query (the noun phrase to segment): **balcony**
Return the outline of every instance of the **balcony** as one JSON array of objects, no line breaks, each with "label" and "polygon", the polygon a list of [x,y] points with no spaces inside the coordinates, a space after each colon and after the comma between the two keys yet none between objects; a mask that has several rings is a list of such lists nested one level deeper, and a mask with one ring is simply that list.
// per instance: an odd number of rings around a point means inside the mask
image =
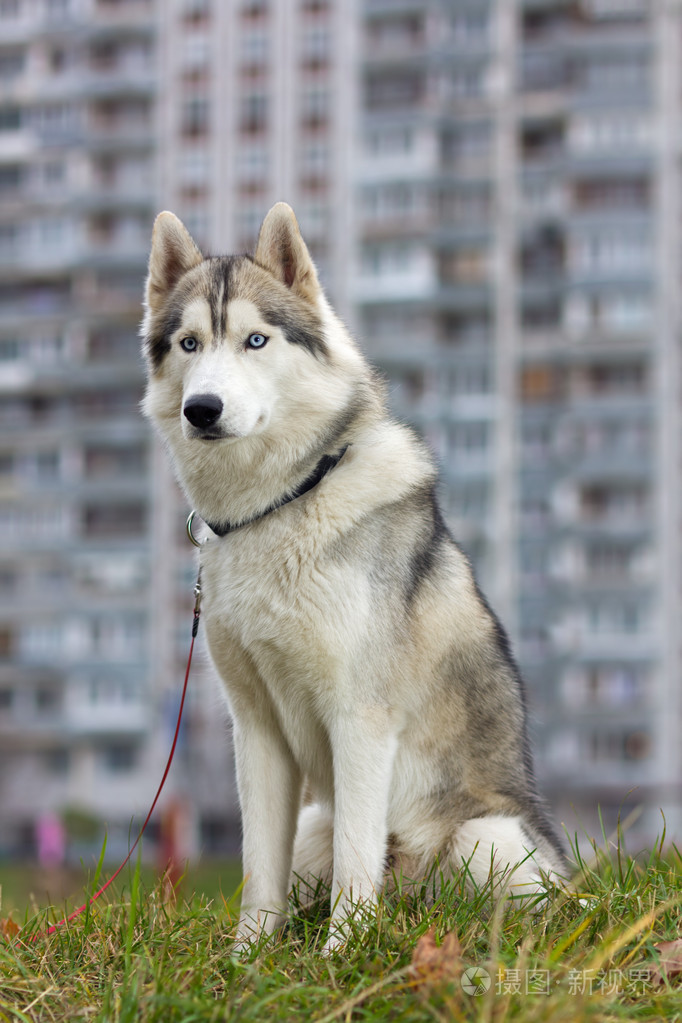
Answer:
[{"label": "balcony", "polygon": [[99,69],[91,68],[81,73],[79,80],[81,92],[93,100],[114,97],[149,98],[155,93],[157,77],[149,64],[128,63],[124,62],[109,69]]},{"label": "balcony", "polygon": [[118,35],[123,31],[127,34],[134,30],[136,34],[152,34],[155,29],[154,4],[149,0],[102,0],[96,0],[93,18],[89,21],[88,34],[90,38],[114,33]]},{"label": "balcony", "polygon": [[572,66],[564,52],[561,37],[557,34],[553,45],[535,46],[524,47],[518,70],[518,79],[520,83],[520,90],[524,98],[530,93],[564,92],[572,86]]},{"label": "balcony", "polygon": [[68,734],[74,737],[86,736],[125,735],[144,735],[149,729],[153,720],[152,712],[146,703],[133,702],[120,704],[103,702],[96,705],[80,704],[71,708],[65,718],[64,722]]},{"label": "balcony", "polygon": [[110,182],[96,180],[91,183],[90,187],[74,197],[75,202],[83,209],[88,212],[107,211],[118,211],[130,208],[146,211],[155,210],[156,202],[153,186],[139,179],[133,180],[114,180]]},{"label": "balcony", "polygon": [[612,449],[571,459],[569,466],[564,460],[564,469],[569,478],[579,484],[602,483],[608,484],[618,481],[632,482],[645,484],[653,481],[655,473],[655,459],[650,451],[642,450],[624,450]]},{"label": "balcony", "polygon": [[68,712],[64,709],[47,715],[22,707],[11,713],[6,711],[0,712],[0,735],[4,745],[10,745],[14,741],[25,747],[27,741],[36,746],[52,746],[55,740],[63,742],[70,737],[117,735],[122,736],[127,735],[138,736],[148,732],[153,719],[147,704],[134,703],[129,705],[118,707],[107,706],[74,708]]},{"label": "balcony", "polygon": [[86,124],[82,140],[83,145],[92,150],[119,154],[127,151],[150,150],[156,145],[153,125],[151,119],[130,117],[91,117]]},{"label": "balcony", "polygon": [[591,631],[582,623],[565,623],[556,625],[552,631],[552,643],[561,654],[570,656],[572,661],[577,664],[610,663],[644,663],[655,662],[660,659],[660,639],[654,632],[628,633],[618,630],[598,632]]},{"label": "balcony", "polygon": [[[66,239],[59,245],[40,245],[31,241],[17,240],[14,244],[0,247],[0,268],[7,279],[19,278],[27,274],[51,276],[60,278],[77,268],[133,268],[140,271],[140,282],[144,279],[148,256],[149,238],[140,234],[139,238],[115,238],[109,241],[89,241],[72,238]],[[73,311],[69,304],[64,311]]]}]

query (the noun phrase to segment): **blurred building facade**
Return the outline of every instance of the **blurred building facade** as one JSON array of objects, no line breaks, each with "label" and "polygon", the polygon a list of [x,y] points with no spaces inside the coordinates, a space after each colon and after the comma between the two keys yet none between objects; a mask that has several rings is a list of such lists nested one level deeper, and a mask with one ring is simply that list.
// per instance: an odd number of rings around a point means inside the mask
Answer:
[{"label": "blurred building facade", "polygon": [[362,269],[357,295],[366,345],[390,375],[396,411],[415,422],[431,442],[444,467],[444,495],[455,533],[472,556],[485,590],[511,630],[520,664],[530,686],[540,783],[572,830],[582,819],[591,834],[598,832],[597,803],[609,829],[639,803],[646,807],[634,831],[649,838],[662,829],[661,806],[671,829],[679,834],[681,818],[680,591],[680,173],[679,158],[681,5],[628,0],[394,3],[366,0],[361,191]]},{"label": "blurred building facade", "polygon": [[0,849],[30,849],[33,821],[50,808],[78,805],[102,812],[127,835],[130,817],[145,810],[148,774],[157,770],[150,664],[150,627],[155,575],[151,523],[150,450],[147,427],[136,411],[142,392],[142,371],[136,336],[151,217],[155,208],[155,22],[152,2],[24,0],[0,4],[0,377],[2,438],[0,444],[0,573],[2,581],[0,649]]},{"label": "blurred building facade", "polygon": [[[145,812],[163,767],[187,657],[195,563],[183,529],[187,510],[160,446],[138,412],[144,377],[137,332],[153,217],[164,206],[177,212],[207,252],[250,250],[266,209],[283,194],[293,203],[330,293],[342,312],[349,314],[354,142],[358,82],[355,67],[359,23],[352,3],[213,3],[208,0],[19,0],[0,4],[0,383],[3,399],[3,436],[0,445],[0,572],[0,852],[31,848],[37,818],[52,807],[84,807],[127,838],[131,817]],[[178,765],[169,783],[193,808],[198,839],[209,852],[238,844],[236,798],[226,716],[214,678],[201,667],[201,650],[195,662]]]},{"label": "blurred building facade", "polygon": [[[647,806],[639,830],[647,838],[660,831],[659,805],[679,834],[681,764],[679,480],[680,84],[680,4],[631,0],[232,0],[0,0],[0,579],[0,850],[20,847],[38,814],[57,805],[86,805],[126,832],[130,816],[144,812],[160,770],[186,658],[194,567],[182,530],[186,508],[162,452],[136,409],[144,385],[136,333],[153,214],[163,207],[177,211],[206,252],[249,250],[264,212],[278,198],[292,202],[333,302],[389,377],[392,407],[425,435],[441,461],[446,514],[511,636],[530,687],[541,786],[572,825],[571,802],[593,832],[597,801],[611,826],[627,793]],[[227,731],[214,681],[200,665],[193,679],[181,766],[172,783],[193,802],[203,848],[224,849],[234,831],[236,805]]]}]

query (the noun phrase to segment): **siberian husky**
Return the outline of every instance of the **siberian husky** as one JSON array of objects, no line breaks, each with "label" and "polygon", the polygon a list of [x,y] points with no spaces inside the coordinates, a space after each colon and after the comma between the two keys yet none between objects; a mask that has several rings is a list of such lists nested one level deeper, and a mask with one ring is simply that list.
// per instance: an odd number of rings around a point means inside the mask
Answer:
[{"label": "siberian husky", "polygon": [[143,408],[161,434],[187,497],[207,525],[200,554],[207,646],[225,688],[233,721],[238,788],[243,826],[244,889],[238,936],[243,943],[279,928],[286,917],[288,893],[294,879],[330,879],[332,912],[331,947],[343,939],[343,923],[356,903],[373,904],[390,869],[419,881],[437,860],[441,872],[465,869],[472,883],[483,886],[496,871],[515,892],[541,890],[546,877],[564,873],[562,846],[537,794],[527,736],[524,688],[505,633],[476,585],[469,563],[447,530],[436,500],[436,468],[422,441],[387,414],[382,384],[328,304],[290,206],[278,202],[263,221],[254,255],[204,258],[182,223],[171,212],[160,213],[154,226],[142,330],[149,379]]}]

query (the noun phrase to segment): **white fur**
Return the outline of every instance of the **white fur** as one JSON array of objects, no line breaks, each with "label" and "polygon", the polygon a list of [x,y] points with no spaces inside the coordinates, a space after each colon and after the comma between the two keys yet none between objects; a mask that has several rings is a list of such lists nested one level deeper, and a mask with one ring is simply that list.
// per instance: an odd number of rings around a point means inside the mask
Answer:
[{"label": "white fur", "polygon": [[[342,410],[360,393],[364,399],[344,441],[349,445],[340,463],[312,492],[220,540],[211,533],[201,552],[204,616],[210,653],[224,684],[233,720],[237,776],[243,823],[244,886],[239,934],[242,941],[273,931],[284,921],[292,873],[311,880],[331,878],[335,944],[355,903],[373,904],[383,884],[389,836],[397,835],[404,846],[397,852],[416,870],[426,870],[435,856],[446,855],[454,870],[465,864],[477,884],[533,855],[511,878],[513,884],[536,884],[542,871],[561,867],[556,850],[532,851],[517,816],[497,812],[506,797],[486,788],[475,759],[465,754],[471,743],[465,694],[456,689],[457,677],[445,683],[441,667],[456,643],[463,672],[495,662],[496,629],[478,596],[468,565],[454,544],[440,551],[440,562],[409,606],[400,585],[373,579],[362,556],[352,556],[353,537],[368,545],[375,517],[433,485],[436,471],[413,433],[388,418],[360,353],[316,286],[316,277],[290,212],[276,206],[264,223],[256,259],[317,307],[328,351],[324,360],[290,341],[261,312],[252,292],[269,284],[256,267],[248,298],[237,295],[227,304],[225,336],[212,338],[209,300],[192,298],[162,360],[152,369],[144,408],[167,441],[176,470],[190,501],[206,521],[248,522],[292,488],[292,473],[309,459]],[[163,306],[164,272],[184,260],[189,273],[201,259],[184,229],[172,215],[163,213],[156,224],[148,288],[147,331]],[[220,441],[204,441],[182,416],[187,399],[207,392],[223,402]],[[438,777],[459,750],[462,758],[442,785],[481,803],[486,816],[461,820],[454,809],[437,810]],[[510,668],[490,680],[504,699],[499,718],[513,728],[520,713]],[[243,344],[250,333],[267,334],[266,348],[253,352]],[[278,266],[276,248],[282,238],[297,257]],[[304,777],[318,802],[300,810]],[[184,352],[178,341],[191,333],[200,344],[195,352]],[[387,563],[401,552],[387,551]]]}]

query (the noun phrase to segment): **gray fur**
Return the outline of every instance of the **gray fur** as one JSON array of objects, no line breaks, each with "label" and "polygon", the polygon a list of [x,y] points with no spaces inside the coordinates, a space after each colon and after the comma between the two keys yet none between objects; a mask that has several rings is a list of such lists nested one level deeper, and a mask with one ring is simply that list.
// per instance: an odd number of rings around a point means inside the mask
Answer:
[{"label": "gray fur", "polygon": [[[291,871],[332,877],[338,937],[351,900],[376,898],[386,861],[425,875],[436,858],[456,871],[467,859],[473,878],[484,881],[492,861],[501,872],[534,855],[506,881],[536,887],[542,872],[558,874],[566,868],[561,844],[537,793],[527,733],[525,691],[504,630],[477,587],[469,562],[446,528],[435,495],[436,471],[429,452],[415,434],[389,418],[382,385],[327,304],[291,210],[279,203],[265,220],[255,256],[202,260],[179,220],[162,213],[155,228],[143,329],[149,372],[145,410],[161,432],[188,498],[206,521],[249,522],[306,479],[321,457],[349,446],[342,460],[312,491],[222,540],[210,535],[202,551],[207,633],[212,658],[224,684],[234,722],[238,780],[244,823],[245,890],[240,931],[243,940],[282,921]],[[185,422],[182,403],[212,387],[225,410],[218,424],[218,442]],[[260,352],[250,351],[247,337],[254,330],[269,338]],[[304,776],[314,801],[299,815]],[[188,355],[178,343],[188,331],[198,343]]]}]

